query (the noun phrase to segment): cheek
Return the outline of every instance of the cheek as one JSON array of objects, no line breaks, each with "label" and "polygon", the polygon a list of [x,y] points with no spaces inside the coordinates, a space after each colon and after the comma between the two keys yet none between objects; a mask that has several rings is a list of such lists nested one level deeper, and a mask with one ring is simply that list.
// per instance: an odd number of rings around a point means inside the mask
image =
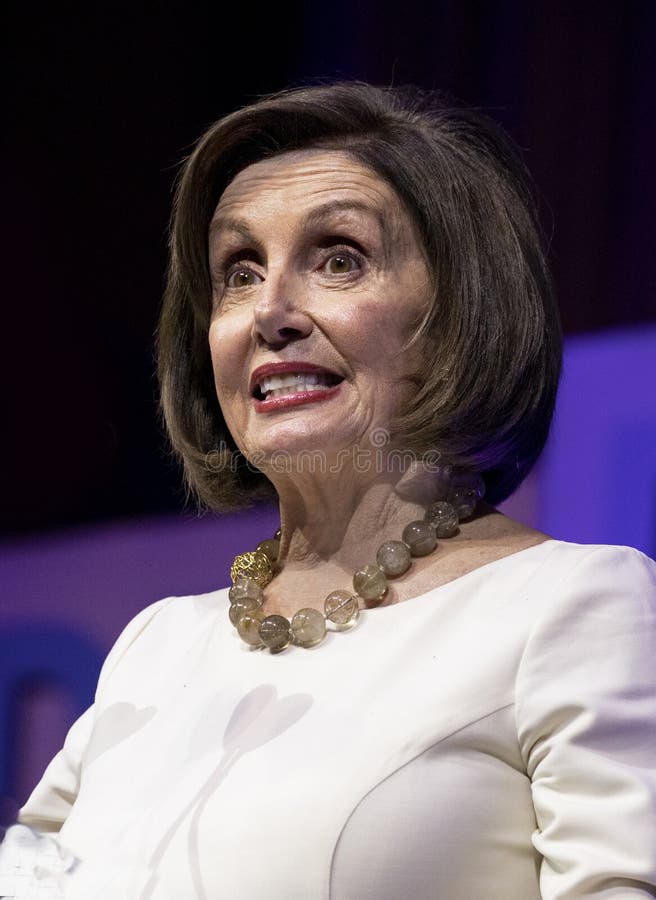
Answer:
[{"label": "cheek", "polygon": [[240,373],[229,337],[220,328],[211,328],[209,335],[210,353],[214,377],[215,391],[224,420],[228,431],[233,437],[240,432],[243,418],[240,401],[239,374]]},{"label": "cheek", "polygon": [[402,298],[393,299],[388,296],[382,301],[376,297],[353,305],[341,323],[341,327],[348,353],[354,362],[382,372],[393,378],[395,370],[403,364],[404,354],[403,348],[411,334],[416,322],[416,316],[411,304],[405,303]]},{"label": "cheek", "polygon": [[208,338],[211,359],[217,390],[229,390],[240,380],[242,364],[245,358],[236,329],[224,320],[216,320],[210,326]]}]

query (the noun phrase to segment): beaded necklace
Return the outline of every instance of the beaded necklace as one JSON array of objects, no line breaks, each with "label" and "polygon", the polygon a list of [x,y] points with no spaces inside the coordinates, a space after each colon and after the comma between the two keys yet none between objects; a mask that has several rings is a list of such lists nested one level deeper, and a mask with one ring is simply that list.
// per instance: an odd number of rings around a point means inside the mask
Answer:
[{"label": "beaded necklace", "polygon": [[262,610],[265,600],[264,589],[279,570],[278,561],[281,533],[279,528],[273,538],[260,542],[256,549],[236,556],[230,570],[232,585],[229,591],[230,606],[229,617],[242,640],[252,648],[267,648],[275,654],[293,644],[307,649],[323,642],[328,630],[344,631],[353,627],[359,620],[361,608],[374,607],[381,603],[388,591],[388,579],[402,576],[410,567],[412,558],[427,556],[435,550],[439,539],[452,537],[457,533],[460,522],[472,515],[484,492],[484,482],[478,474],[450,468],[441,476],[446,483],[445,498],[434,503],[427,510],[424,519],[411,521],[404,529],[400,540],[386,540],[378,547],[375,563],[365,564],[353,576],[353,591],[334,590],[324,599],[323,612],[311,607],[300,608],[290,619],[278,614],[268,615]]}]

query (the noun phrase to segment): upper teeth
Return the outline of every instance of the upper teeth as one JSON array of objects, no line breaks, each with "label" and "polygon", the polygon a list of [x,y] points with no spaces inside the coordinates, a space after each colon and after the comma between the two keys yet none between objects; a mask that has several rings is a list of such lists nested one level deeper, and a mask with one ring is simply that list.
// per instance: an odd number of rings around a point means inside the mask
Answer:
[{"label": "upper teeth", "polygon": [[273,375],[263,377],[259,383],[260,390],[265,395],[274,391],[282,391],[289,392],[289,389],[302,390],[316,390],[328,384],[328,378],[327,373],[287,373],[283,375]]}]

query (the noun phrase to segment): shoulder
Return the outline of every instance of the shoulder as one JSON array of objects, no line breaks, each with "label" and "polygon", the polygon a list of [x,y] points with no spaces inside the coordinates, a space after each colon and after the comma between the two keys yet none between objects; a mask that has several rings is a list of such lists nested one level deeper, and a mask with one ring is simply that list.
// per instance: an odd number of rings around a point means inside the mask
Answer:
[{"label": "shoulder", "polygon": [[472,521],[465,536],[474,539],[473,544],[483,559],[485,548],[490,558],[511,557],[514,563],[526,562],[541,578],[552,584],[570,583],[591,588],[623,584],[629,588],[633,585],[653,591],[656,584],[656,562],[633,547],[603,544],[582,544],[554,539],[544,533],[531,528],[494,509]]},{"label": "shoulder", "polygon": [[646,662],[650,651],[646,648],[656,642],[656,563],[638,550],[621,546],[576,544],[550,540],[541,546],[540,560],[527,584],[524,596],[528,607],[526,620],[528,627],[525,648],[526,659],[544,655],[550,666],[557,666],[559,657],[579,666],[595,665],[589,654],[596,654],[597,660],[623,654],[641,654]]},{"label": "shoulder", "polygon": [[545,543],[542,564],[536,569],[536,582],[546,594],[545,601],[541,606],[544,614],[548,616],[550,610],[582,604],[591,604],[596,611],[617,611],[619,606],[632,611],[635,615],[652,621],[656,615],[656,562],[641,552],[631,547],[608,545],[586,545],[552,540]]},{"label": "shoulder", "polygon": [[98,684],[99,691],[126,655],[140,653],[148,656],[150,650],[164,652],[169,644],[180,648],[192,641],[199,629],[206,628],[214,618],[224,612],[228,602],[228,589],[224,588],[199,595],[175,596],[164,598],[144,608],[125,626],[109,653],[103,665]]},{"label": "shoulder", "polygon": [[654,660],[656,656],[656,563],[639,551],[627,547],[603,545],[583,545],[553,542],[550,550],[536,574],[538,583],[533,594],[539,599],[533,611],[518,672],[516,685],[518,705],[528,723],[554,703],[581,709],[606,706],[611,696],[626,706],[627,698],[653,696],[656,690]]},{"label": "shoulder", "polygon": [[545,542],[553,548],[552,560],[567,567],[592,562],[599,567],[610,565],[629,569],[638,570],[656,571],[656,562],[648,556],[633,547],[607,544],[584,544],[552,539]]}]

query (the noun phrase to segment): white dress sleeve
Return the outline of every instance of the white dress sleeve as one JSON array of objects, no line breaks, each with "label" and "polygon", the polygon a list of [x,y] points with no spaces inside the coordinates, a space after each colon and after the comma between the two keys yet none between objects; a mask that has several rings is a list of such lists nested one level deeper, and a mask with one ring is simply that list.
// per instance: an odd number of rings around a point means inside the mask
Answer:
[{"label": "white dress sleeve", "polygon": [[[69,731],[62,749],[53,759],[46,769],[42,778],[19,813],[18,822],[41,832],[59,832],[73,805],[78,793],[83,756],[90,738],[94,723],[94,706],[92,705],[73,725]],[[141,611],[125,628],[105,660],[100,674],[96,696],[102,691],[103,686],[120,660],[139,635],[169,600],[161,600]]]},{"label": "white dress sleeve", "polygon": [[[80,863],[59,841],[58,834],[75,802],[79,789],[83,757],[94,725],[94,706],[92,705],[73,725],[67,735],[62,749],[53,759],[27,802],[19,812],[18,823],[7,830],[0,846],[0,897],[15,900],[35,900],[40,897],[61,900],[68,896],[69,878]],[[100,673],[96,698],[118,663],[139,635],[168,600],[161,600],[140,612],[125,628],[107,657]]]},{"label": "white dress sleeve", "polygon": [[585,898],[635,899],[656,896],[656,563],[630,548],[598,547],[590,550],[564,583],[552,585],[553,596],[545,601],[545,612],[532,630],[519,668],[516,689],[516,717],[521,750],[531,782],[537,825],[532,841],[542,856],[540,887],[544,900],[578,900]]}]

